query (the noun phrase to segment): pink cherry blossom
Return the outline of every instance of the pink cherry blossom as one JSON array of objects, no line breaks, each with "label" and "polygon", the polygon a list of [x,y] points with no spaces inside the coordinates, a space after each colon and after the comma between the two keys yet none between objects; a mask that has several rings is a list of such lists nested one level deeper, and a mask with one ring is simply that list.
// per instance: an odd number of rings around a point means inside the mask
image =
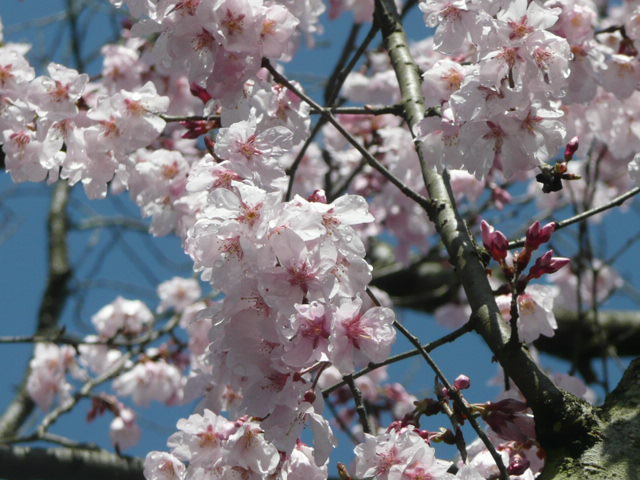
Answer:
[{"label": "pink cherry blossom", "polygon": [[170,280],[164,282],[158,286],[158,295],[161,301],[157,309],[160,313],[165,311],[170,308],[174,309],[178,312],[182,312],[188,307],[198,300],[201,296],[202,292],[197,280],[175,277]]},{"label": "pink cherry blossom", "polygon": [[66,378],[67,371],[72,368],[75,361],[73,348],[69,346],[60,347],[54,344],[38,343],[35,348],[34,356],[30,363],[31,372],[27,381],[27,391],[36,404],[43,410],[49,410],[55,397],[59,396],[63,401],[69,398],[72,388]]},{"label": "pink cherry blossom", "polygon": [[384,360],[389,354],[392,344],[395,340],[395,331],[393,327],[394,317],[393,311],[385,307],[374,307],[363,313],[359,313],[362,302],[358,297],[353,301],[344,303],[336,310],[334,318],[334,328],[331,338],[333,348],[330,353],[330,357],[334,365],[345,374],[351,373],[358,367],[370,362],[378,362]]},{"label": "pink cherry blossom", "polygon": [[110,428],[110,436],[113,443],[119,451],[135,446],[139,442],[141,435],[141,431],[136,421],[136,414],[130,409],[125,407],[120,409],[118,414],[111,423]]},{"label": "pink cherry blossom", "polygon": [[111,304],[105,306],[92,317],[92,322],[99,333],[101,338],[109,339],[114,337],[119,334],[130,336],[138,335],[145,331],[154,321],[153,315],[146,305],[138,300],[128,300],[118,296]]},{"label": "pink cherry blossom", "polygon": [[[519,317],[518,320],[518,334],[520,339],[527,343],[531,343],[541,335],[549,337],[553,336],[557,327],[557,323],[553,312],[554,300],[559,294],[559,290],[555,287],[542,285],[528,285],[523,293],[519,295],[517,300]],[[511,319],[511,295],[502,295],[495,298],[506,324]]]},{"label": "pink cherry blossom", "polygon": [[144,476],[149,480],[183,480],[185,477],[186,467],[181,461],[171,454],[165,452],[151,451],[146,456],[144,464]]}]

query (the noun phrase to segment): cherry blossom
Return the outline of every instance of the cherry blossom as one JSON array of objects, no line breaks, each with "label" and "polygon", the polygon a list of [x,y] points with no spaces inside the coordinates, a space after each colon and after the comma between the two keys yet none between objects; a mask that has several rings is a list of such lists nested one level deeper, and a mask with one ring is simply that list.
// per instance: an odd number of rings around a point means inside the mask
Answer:
[{"label": "cherry blossom", "polygon": [[376,436],[365,434],[365,442],[356,446],[355,451],[357,459],[355,473],[359,478],[374,476],[381,479],[405,479],[431,478],[453,479],[453,475],[447,473],[448,465],[435,458],[434,451],[415,431],[410,429],[395,430]]},{"label": "cherry blossom", "polygon": [[[557,287],[541,285],[528,285],[524,292],[519,295],[517,299],[518,311],[519,316],[518,321],[518,334],[520,339],[527,343],[531,343],[541,335],[549,337],[553,336],[557,327],[557,323],[553,312],[554,300],[560,293]],[[504,320],[508,323],[511,316],[511,295],[503,295],[496,298],[496,301],[501,311]]]},{"label": "cherry blossom", "polygon": [[104,307],[92,317],[92,322],[96,328],[101,337],[106,339],[113,338],[118,334],[122,334],[128,336],[134,336],[140,334],[153,323],[154,319],[153,315],[146,305],[138,300],[129,300],[119,297],[110,304]]},{"label": "cherry blossom", "polygon": [[72,368],[75,361],[72,347],[68,346],[59,347],[53,344],[39,343],[35,349],[34,356],[30,364],[31,371],[27,383],[27,390],[30,396],[42,410],[49,410],[55,397],[59,396],[62,401],[69,398],[72,388],[66,378],[67,371]]},{"label": "cherry blossom", "polygon": [[136,422],[136,417],[134,411],[125,407],[120,409],[118,414],[110,424],[110,436],[113,443],[118,450],[123,450],[133,446],[139,442],[141,435],[141,431]]},{"label": "cherry blossom", "polygon": [[174,456],[166,452],[152,451],[146,457],[144,465],[144,477],[150,480],[182,480],[185,476],[186,468],[184,464]]},{"label": "cherry blossom", "polygon": [[395,332],[393,328],[394,316],[393,311],[384,307],[374,307],[360,314],[362,302],[358,297],[355,301],[342,304],[335,313],[335,328],[332,334],[332,341],[334,348],[331,352],[332,361],[340,371],[346,374],[353,372],[356,367],[361,366],[370,361],[375,362],[380,361],[388,356],[391,346],[395,339]]}]

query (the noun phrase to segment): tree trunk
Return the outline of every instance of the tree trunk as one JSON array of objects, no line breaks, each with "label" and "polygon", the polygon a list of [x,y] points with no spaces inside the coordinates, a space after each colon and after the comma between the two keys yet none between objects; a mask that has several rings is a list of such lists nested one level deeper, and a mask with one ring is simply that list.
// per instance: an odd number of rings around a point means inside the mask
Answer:
[{"label": "tree trunk", "polygon": [[596,412],[599,420],[598,437],[594,443],[579,438],[581,448],[577,451],[560,447],[549,450],[544,471],[539,480],[636,480],[640,478],[640,388],[640,357],[631,363],[617,387],[607,398],[605,404]]}]

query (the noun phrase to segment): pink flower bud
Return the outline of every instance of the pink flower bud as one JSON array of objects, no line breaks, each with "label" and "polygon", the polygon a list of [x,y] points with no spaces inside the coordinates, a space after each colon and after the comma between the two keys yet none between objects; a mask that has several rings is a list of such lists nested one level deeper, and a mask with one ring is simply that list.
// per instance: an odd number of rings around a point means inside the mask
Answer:
[{"label": "pink flower bud", "polygon": [[468,389],[470,386],[470,379],[467,375],[461,374],[455,379],[454,384],[454,385],[457,390],[461,390]]},{"label": "pink flower bud", "polygon": [[512,199],[512,195],[506,190],[496,186],[492,191],[492,200],[494,201],[495,205],[498,210],[502,210],[505,206],[511,203]]},{"label": "pink flower bud", "polygon": [[501,262],[506,258],[508,250],[508,241],[505,235],[501,231],[496,230],[485,221],[483,220],[481,223],[483,244],[490,254],[496,261]]},{"label": "pink flower bud", "polygon": [[564,156],[565,161],[568,161],[572,159],[575,153],[579,147],[579,141],[577,136],[574,136],[569,142],[566,147],[565,149]]},{"label": "pink flower bud", "polygon": [[504,413],[511,414],[521,412],[527,409],[528,405],[524,402],[510,398],[505,399],[497,402],[487,402],[486,407],[489,411],[499,411]]},{"label": "pink flower bud", "polygon": [[191,83],[190,90],[192,95],[198,97],[205,105],[210,99],[211,101],[212,97],[205,88],[204,88],[200,86],[195,83]]},{"label": "pink flower bud", "polygon": [[570,262],[570,258],[558,257],[553,257],[553,250],[548,250],[545,254],[538,258],[533,266],[532,266],[528,276],[529,279],[538,278],[545,274],[555,273]]},{"label": "pink flower bud", "polygon": [[205,120],[191,120],[181,121],[180,124],[187,129],[187,132],[182,135],[182,138],[193,139],[197,138],[213,129],[220,128],[220,123],[218,119],[209,121]]},{"label": "pink flower bud", "polygon": [[548,242],[555,231],[557,227],[557,222],[552,222],[547,224],[543,227],[541,227],[540,222],[536,221],[527,229],[525,247],[531,250],[535,250],[542,244]]},{"label": "pink flower bud", "polygon": [[327,202],[326,194],[324,190],[322,189],[317,189],[308,197],[308,201],[313,202],[322,203],[326,204]]},{"label": "pink flower bud", "polygon": [[529,468],[530,464],[529,460],[521,455],[516,453],[510,459],[509,465],[507,470],[510,475],[521,475]]}]

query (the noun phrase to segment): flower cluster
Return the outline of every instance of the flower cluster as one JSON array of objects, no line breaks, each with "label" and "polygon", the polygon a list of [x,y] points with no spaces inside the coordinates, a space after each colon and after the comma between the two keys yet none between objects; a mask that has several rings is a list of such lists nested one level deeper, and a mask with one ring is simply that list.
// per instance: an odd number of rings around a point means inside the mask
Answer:
[{"label": "flower cluster", "polygon": [[527,275],[523,274],[531,260],[532,255],[542,244],[548,242],[558,226],[552,222],[543,227],[536,221],[527,230],[523,249],[512,257],[508,257],[509,243],[506,236],[500,231],[495,229],[483,220],[481,224],[483,243],[490,256],[499,263],[506,282],[497,289],[496,302],[504,319],[512,326],[517,322],[517,338],[527,343],[531,343],[541,335],[552,337],[557,326],[553,312],[554,298],[560,293],[556,286],[530,285],[529,282],[546,274],[553,274],[571,262],[568,258],[553,256],[553,250],[549,250],[535,260]]},{"label": "flower cluster", "polygon": [[325,466],[317,466],[313,459],[310,448],[299,441],[288,454],[282,455],[274,446],[266,440],[259,424],[247,417],[242,417],[234,422],[205,409],[202,415],[195,414],[178,422],[178,431],[167,440],[172,453],[150,452],[145,461],[145,477],[149,480],[162,480],[191,478],[239,476],[248,479],[260,479],[272,476],[279,478],[318,478],[326,478],[327,470]]},{"label": "flower cluster", "polygon": [[[317,31],[318,16],[324,12],[324,5],[318,0],[308,0],[304,2],[249,0],[196,0],[161,2],[157,4],[149,1],[125,0],[130,12],[134,17],[142,19],[132,28],[134,33],[141,36],[158,35],[149,61],[161,72],[185,72],[190,81],[204,87],[215,97],[226,102],[233,102],[242,95],[245,82],[256,74],[260,67],[262,57],[269,57],[275,59],[286,58],[292,54],[297,30],[309,35]],[[123,0],[110,0],[119,7]]]}]

